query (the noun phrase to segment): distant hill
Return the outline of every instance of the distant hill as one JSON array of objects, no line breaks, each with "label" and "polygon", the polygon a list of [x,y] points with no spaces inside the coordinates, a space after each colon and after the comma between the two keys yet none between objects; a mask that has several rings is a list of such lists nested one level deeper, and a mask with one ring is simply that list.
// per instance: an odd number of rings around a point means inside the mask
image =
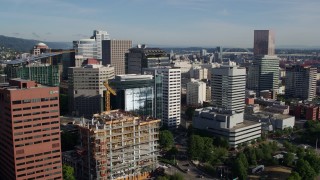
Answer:
[{"label": "distant hill", "polygon": [[30,52],[34,45],[40,42],[42,42],[48,45],[50,47],[48,48],[57,49],[68,49],[72,48],[72,43],[70,42],[45,42],[37,40],[22,39],[22,38],[9,37],[1,35],[0,36],[0,47],[2,47],[9,48],[18,52]]}]

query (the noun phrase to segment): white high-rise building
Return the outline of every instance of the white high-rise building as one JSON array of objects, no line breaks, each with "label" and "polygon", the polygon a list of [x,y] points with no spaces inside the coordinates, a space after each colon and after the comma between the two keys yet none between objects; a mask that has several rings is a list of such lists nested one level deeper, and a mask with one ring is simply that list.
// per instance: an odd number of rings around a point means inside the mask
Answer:
[{"label": "white high-rise building", "polygon": [[190,105],[195,106],[202,105],[204,100],[205,102],[206,100],[206,83],[203,82],[199,80],[191,79],[191,82],[187,83],[187,104]]},{"label": "white high-rise building", "polygon": [[163,107],[162,123],[168,126],[169,127],[176,127],[180,125],[181,107],[180,108],[181,100],[181,70],[177,68],[166,67],[163,67],[159,68],[150,68],[144,69],[144,73],[147,74],[151,74],[153,75],[158,74],[162,74],[163,80]]},{"label": "white high-rise building", "polygon": [[109,34],[105,31],[98,30],[94,30],[93,35],[90,39],[82,39],[77,41],[73,41],[73,46],[76,51],[76,55],[82,55],[83,57],[88,59],[89,58],[97,59],[101,60],[102,58],[102,40],[108,40],[110,39]]},{"label": "white high-rise building", "polygon": [[212,68],[212,75],[211,86],[212,92],[212,100],[214,107],[208,107],[195,110],[193,121],[193,127],[197,129],[208,131],[216,135],[223,137],[227,139],[231,147],[236,147],[240,144],[252,141],[260,137],[261,135],[261,123],[247,120],[244,119],[245,94],[246,74],[245,68],[238,67],[234,62],[223,63],[219,68]]},{"label": "white high-rise building", "polygon": [[220,68],[212,68],[212,74],[211,81],[212,99],[213,105],[217,107],[222,109],[227,110],[238,112],[243,112],[245,104],[245,96],[246,74],[246,69],[236,66],[236,62],[229,62],[221,65]]},{"label": "white high-rise building", "polygon": [[97,59],[102,59],[102,41],[105,40],[110,40],[109,33],[108,35],[107,31],[98,30],[94,30],[93,35],[91,38],[91,39],[95,39],[96,40],[97,48]]}]

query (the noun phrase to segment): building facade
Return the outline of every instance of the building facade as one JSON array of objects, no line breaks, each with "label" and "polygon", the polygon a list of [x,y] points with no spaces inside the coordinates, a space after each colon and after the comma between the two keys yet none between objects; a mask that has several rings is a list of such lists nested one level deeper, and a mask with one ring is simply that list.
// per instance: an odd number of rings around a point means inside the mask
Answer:
[{"label": "building facade", "polygon": [[60,133],[59,94],[59,88],[43,86],[32,81],[17,79],[12,79],[7,86],[0,86],[0,120],[1,124],[0,129],[1,138],[0,143],[0,178],[5,179],[62,179],[62,171]]},{"label": "building facade", "polygon": [[316,94],[317,73],[317,68],[312,67],[308,66],[299,65],[295,65],[290,67],[286,67],[285,89],[285,94],[287,98],[298,98],[302,100],[305,100],[312,101],[313,97],[314,99]]},{"label": "building facade", "polygon": [[132,47],[132,41],[130,40],[103,40],[102,43],[102,64],[105,65],[109,64],[115,68],[115,75],[119,75],[127,73],[125,71],[126,67],[125,64],[126,57],[126,53],[128,53],[130,48]]},{"label": "building facade", "polygon": [[149,75],[144,75],[128,74],[126,75],[118,75],[113,79],[109,80],[109,85],[116,91],[117,95],[111,97],[111,105],[112,109],[121,109],[129,112],[133,112],[141,116],[146,116],[155,117],[161,119],[162,117],[162,75],[159,74],[155,76]]},{"label": "building facade", "polygon": [[90,64],[83,67],[73,67],[69,68],[68,94],[69,100],[69,109],[70,113],[76,116],[80,116],[91,117],[93,114],[101,112],[104,110],[104,92],[106,89],[103,84],[103,82],[108,80],[114,78],[114,67],[109,66],[95,65],[90,65]]},{"label": "building facade", "polygon": [[227,110],[238,112],[243,112],[245,104],[245,92],[246,76],[246,72],[245,68],[239,67],[233,62],[223,63],[219,68],[212,68],[211,85],[211,90],[212,100],[213,106]]},{"label": "building facade", "polygon": [[160,68],[154,68],[144,69],[144,73],[154,75],[161,74],[163,79],[163,85],[162,83],[163,89],[163,104],[162,106],[163,110],[162,119],[162,123],[169,127],[176,127],[180,125],[181,111],[181,70],[176,68],[164,67]]},{"label": "building facade", "polygon": [[254,52],[254,56],[262,56],[266,55],[273,56],[275,55],[275,39],[274,32],[271,30],[254,30],[254,46],[253,50]]},{"label": "building facade", "polygon": [[170,59],[169,54],[168,54],[163,50],[159,48],[148,48],[144,45],[138,45],[138,46],[129,50],[128,56],[126,60],[127,73],[130,74],[141,74],[143,68],[152,68],[164,66],[169,66],[170,64]]},{"label": "building facade", "polygon": [[206,101],[206,83],[202,82],[203,81],[191,79],[191,82],[187,83],[187,105],[195,106],[199,106],[203,104],[204,101]]},{"label": "building facade", "polygon": [[150,173],[157,168],[157,158],[159,155],[159,150],[158,145],[159,136],[160,120],[153,118],[135,116],[129,113],[118,110],[112,110],[112,111],[99,114],[95,114],[91,120],[81,122],[79,127],[81,142],[81,148],[79,151],[84,152],[80,158],[83,163],[83,180],[99,179],[103,180],[112,179],[121,179],[125,180],[130,179],[145,179],[150,178]]}]

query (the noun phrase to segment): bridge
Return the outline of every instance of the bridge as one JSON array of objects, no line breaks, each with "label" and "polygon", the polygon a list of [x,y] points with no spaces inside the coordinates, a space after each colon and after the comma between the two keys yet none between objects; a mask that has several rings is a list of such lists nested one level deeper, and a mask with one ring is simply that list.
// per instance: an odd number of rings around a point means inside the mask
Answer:
[{"label": "bridge", "polygon": [[230,49],[226,49],[222,52],[224,56],[225,55],[232,55],[230,54],[239,55],[245,55],[243,54],[248,55],[253,55],[253,51],[252,53],[249,49],[245,48],[228,48]]}]

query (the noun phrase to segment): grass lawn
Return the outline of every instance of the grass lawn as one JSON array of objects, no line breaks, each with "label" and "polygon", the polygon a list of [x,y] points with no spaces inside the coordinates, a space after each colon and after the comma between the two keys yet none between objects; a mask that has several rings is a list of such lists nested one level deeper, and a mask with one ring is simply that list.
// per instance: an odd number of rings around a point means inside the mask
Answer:
[{"label": "grass lawn", "polygon": [[249,175],[249,179],[261,179],[259,178],[268,179],[279,180],[283,180],[287,179],[290,175],[291,171],[291,168],[283,166],[267,166],[269,167],[265,167],[265,169],[262,173],[254,175]]}]

